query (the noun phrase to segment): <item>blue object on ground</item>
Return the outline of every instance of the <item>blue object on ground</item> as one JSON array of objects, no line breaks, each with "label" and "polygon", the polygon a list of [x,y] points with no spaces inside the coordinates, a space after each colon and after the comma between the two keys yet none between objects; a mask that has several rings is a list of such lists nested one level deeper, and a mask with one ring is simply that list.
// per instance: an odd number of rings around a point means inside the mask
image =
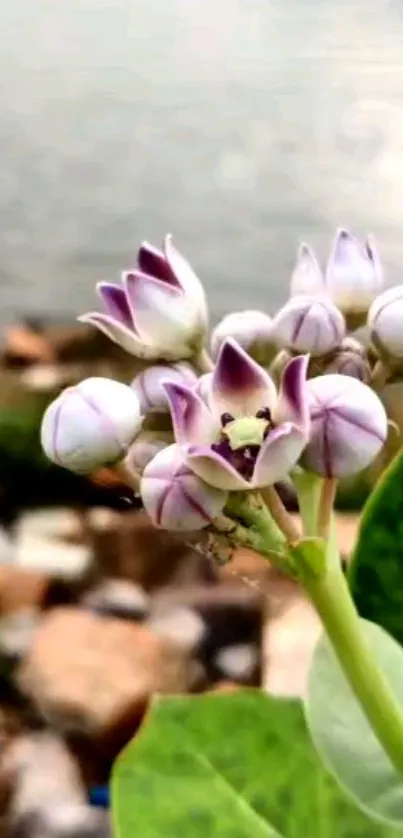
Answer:
[{"label": "blue object on ground", "polygon": [[110,802],[110,797],[109,790],[108,786],[95,786],[90,789],[89,794],[89,800],[91,805],[95,807],[105,808],[109,808]]}]

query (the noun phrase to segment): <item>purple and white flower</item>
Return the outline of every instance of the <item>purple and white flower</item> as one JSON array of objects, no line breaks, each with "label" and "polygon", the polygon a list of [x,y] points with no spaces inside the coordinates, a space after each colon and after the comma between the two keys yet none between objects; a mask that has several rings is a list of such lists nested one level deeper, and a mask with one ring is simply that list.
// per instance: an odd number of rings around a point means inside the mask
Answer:
[{"label": "purple and white flower", "polygon": [[369,236],[362,244],[347,231],[341,228],[336,234],[326,271],[325,282],[326,289],[337,306],[346,314],[366,314],[372,302],[381,291],[383,287],[383,272],[377,248],[373,239]]},{"label": "purple and white flower", "polygon": [[300,246],[291,279],[291,296],[307,296],[319,298],[328,297],[347,316],[364,316],[372,302],[383,289],[383,272],[378,251],[373,238],[369,235],[362,243],[344,229],[339,229],[336,233],[324,275],[313,250],[305,243]]},{"label": "purple and white flower", "polygon": [[147,360],[157,360],[176,361],[191,357],[200,350],[207,332],[207,305],[203,287],[190,265],[173,244],[170,236],[166,236],[164,244],[164,251],[160,251],[147,243],[142,244],[139,251],[137,268],[123,273],[121,285],[102,282],[96,286],[105,307],[105,312],[89,312],[77,318],[82,322],[95,326],[132,355]]},{"label": "purple and white flower", "polygon": [[114,463],[123,457],[141,429],[143,418],[138,400],[134,392],[126,385],[110,379],[99,377],[85,379],[74,387],[68,387],[48,407],[43,417],[41,429],[41,442],[44,452],[51,461],[72,471],[81,474],[88,474],[103,466]]},{"label": "purple and white flower", "polygon": [[231,337],[255,360],[263,366],[269,365],[276,351],[275,343],[273,337],[272,319],[265,313],[253,310],[249,311],[234,312],[227,315],[220,321],[213,331],[211,338],[211,350],[213,358],[217,358],[221,346],[226,338]]},{"label": "purple and white flower", "polygon": [[135,377],[130,386],[137,395],[140,405],[142,414],[146,414],[151,411],[156,412],[169,412],[169,407],[166,392],[162,384],[163,381],[170,380],[185,383],[191,386],[195,386],[198,381],[196,374],[190,365],[186,363],[178,363],[176,364],[160,364],[151,366],[140,373]]},{"label": "purple and white flower", "polygon": [[307,385],[311,423],[310,437],[301,459],[301,464],[308,470],[330,478],[350,476],[364,469],[378,454],[386,441],[388,428],[386,412],[379,398],[370,387],[354,378],[345,375],[329,374],[309,380]]},{"label": "purple and white flower", "polygon": [[273,332],[279,346],[296,353],[308,353],[315,357],[323,356],[335,350],[340,344],[345,334],[345,322],[342,314],[331,301],[325,297],[318,298],[302,295],[293,297],[282,307],[273,320]]},{"label": "purple and white flower", "polygon": [[174,444],[158,452],[145,468],[140,485],[140,491],[145,509],[155,526],[166,530],[177,531],[193,531],[209,526],[222,511],[227,500],[227,492],[217,489],[205,482],[192,471],[186,462],[180,445]]},{"label": "purple and white flower", "polygon": [[309,415],[306,391],[306,376],[308,357],[294,357],[285,368],[278,394],[270,376],[232,339],[227,339],[222,345],[212,379],[209,407],[194,390],[182,384],[167,381],[164,385],[169,399],[175,436],[190,469],[209,484],[223,490],[235,491],[262,488],[283,479],[298,460],[309,437]]}]

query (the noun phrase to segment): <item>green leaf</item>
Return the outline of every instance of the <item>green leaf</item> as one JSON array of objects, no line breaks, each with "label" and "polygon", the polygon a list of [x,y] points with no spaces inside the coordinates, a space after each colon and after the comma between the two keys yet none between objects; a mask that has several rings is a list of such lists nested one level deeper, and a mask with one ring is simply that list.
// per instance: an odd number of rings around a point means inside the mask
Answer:
[{"label": "green leaf", "polygon": [[400,832],[373,823],[343,795],[330,775],[321,765],[307,733],[300,702],[273,698],[257,690],[242,690],[229,694],[210,694],[174,698],[160,697],[152,705],[147,719],[140,732],[123,752],[115,765],[112,780],[112,807],[116,838],[259,838],[280,838],[395,838]]},{"label": "green leaf", "polygon": [[[305,707],[305,714],[314,744],[323,760],[342,786],[370,816],[403,827],[403,780],[383,750],[374,734],[343,673],[328,639],[323,635],[318,644],[312,661]],[[396,697],[403,704],[403,650],[380,626],[362,620],[362,627],[373,652],[384,672]]]},{"label": "green leaf", "polygon": [[360,614],[367,619],[382,626],[403,645],[403,453],[399,453],[385,472],[364,508],[358,539],[349,570],[348,578],[351,591]]}]

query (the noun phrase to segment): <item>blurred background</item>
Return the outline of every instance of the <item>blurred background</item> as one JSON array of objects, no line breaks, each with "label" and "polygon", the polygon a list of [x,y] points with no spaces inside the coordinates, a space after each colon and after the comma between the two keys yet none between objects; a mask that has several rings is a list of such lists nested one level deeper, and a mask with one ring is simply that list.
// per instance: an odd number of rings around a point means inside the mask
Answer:
[{"label": "blurred background", "polygon": [[336,225],[348,225],[358,232],[373,232],[378,237],[390,282],[399,281],[402,252],[401,222],[403,206],[403,4],[395,0],[339,0],[166,0],[162,3],[146,0],[71,0],[66,4],[43,0],[2,0],[0,7],[0,318],[3,325],[20,311],[72,313],[87,309],[94,299],[94,281],[112,278],[133,259],[138,241],[145,237],[157,241],[169,230],[197,268],[208,290],[214,320],[228,308],[228,293],[237,293],[237,306],[264,306],[270,311],[284,298],[298,240],[308,238],[324,257]]}]

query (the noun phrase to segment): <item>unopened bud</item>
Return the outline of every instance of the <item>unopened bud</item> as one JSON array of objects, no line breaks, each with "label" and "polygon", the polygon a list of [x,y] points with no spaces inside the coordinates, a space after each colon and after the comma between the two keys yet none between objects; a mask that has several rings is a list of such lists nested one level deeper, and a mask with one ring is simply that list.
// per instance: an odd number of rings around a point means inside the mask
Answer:
[{"label": "unopened bud", "polygon": [[274,334],[279,346],[297,353],[309,353],[313,356],[320,356],[325,355],[334,350],[340,345],[345,333],[345,322],[343,316],[333,303],[324,298],[316,298],[301,295],[291,298],[276,315],[273,321]]},{"label": "unopened bud", "polygon": [[195,475],[187,466],[180,448],[176,443],[159,452],[146,467],[141,480],[140,490],[145,509],[155,527],[173,531],[195,531],[208,526],[222,511],[227,499],[227,493],[211,486]]},{"label": "unopened bud", "polygon": [[155,457],[158,452],[172,444],[173,440],[173,432],[165,432],[141,431],[130,447],[125,458],[125,465],[127,469],[137,474],[142,473],[149,462]]},{"label": "unopened bud", "polygon": [[392,361],[397,360],[403,361],[403,284],[388,289],[376,298],[370,308],[368,316],[368,324],[370,332],[370,338],[382,358]]},{"label": "unopened bud", "polygon": [[191,366],[184,362],[175,364],[162,364],[154,365],[143,371],[135,377],[130,386],[136,394],[140,404],[141,413],[145,414],[151,411],[156,412],[168,412],[169,408],[165,391],[162,386],[162,382],[168,380],[189,385],[190,386],[197,383],[197,377]]},{"label": "unopened bud", "polygon": [[81,474],[87,474],[101,467],[115,462],[122,458],[140,430],[143,421],[137,397],[131,388],[124,384],[106,378],[94,377],[85,380],[76,386],[67,388],[49,406],[44,415],[41,428],[41,442],[44,452],[51,461],[72,471]]},{"label": "unopened bud", "polygon": [[348,335],[342,342],[339,348],[338,348],[329,362],[324,366],[323,373],[328,374],[336,373],[342,375],[347,375],[357,379],[365,383],[369,383],[371,375],[371,368],[367,356],[365,348],[356,340]]},{"label": "unopened bud", "polygon": [[308,470],[329,477],[343,477],[352,475],[364,469],[378,454],[386,441],[388,428],[386,412],[378,396],[365,384],[349,376],[331,374],[309,380],[307,388],[309,398],[311,423],[310,439],[301,459],[301,465]]},{"label": "unopened bud", "polygon": [[214,329],[211,339],[211,351],[214,359],[216,359],[222,344],[228,337],[232,338],[255,360],[263,366],[269,365],[276,351],[276,346],[273,338],[272,319],[265,313],[252,310],[231,313],[225,316]]}]

